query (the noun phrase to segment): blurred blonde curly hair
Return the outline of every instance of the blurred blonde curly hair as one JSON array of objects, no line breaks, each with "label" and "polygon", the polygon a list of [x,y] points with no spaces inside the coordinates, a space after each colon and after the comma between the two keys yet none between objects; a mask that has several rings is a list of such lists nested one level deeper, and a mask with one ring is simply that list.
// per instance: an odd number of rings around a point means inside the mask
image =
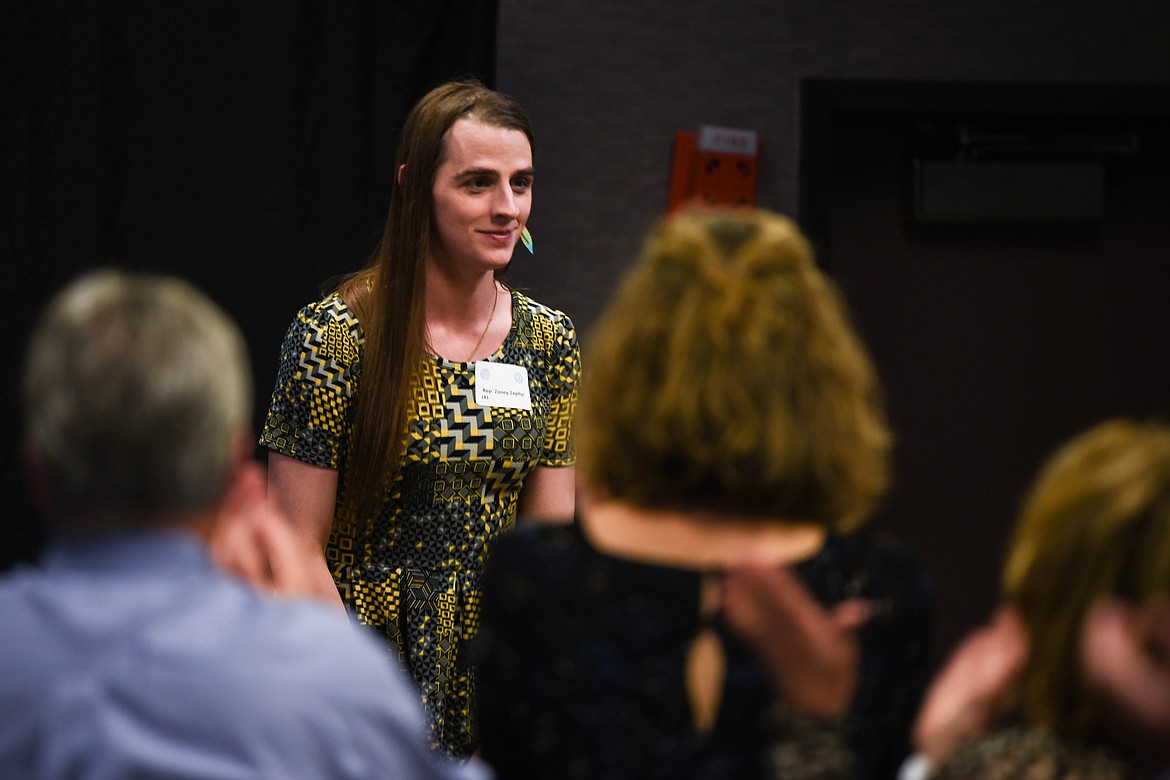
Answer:
[{"label": "blurred blonde curly hair", "polygon": [[600,495],[644,507],[694,509],[819,522],[836,531],[852,530],[864,522],[887,486],[890,437],[873,362],[851,326],[837,289],[814,263],[811,246],[791,219],[763,210],[693,211],[662,222],[649,236],[639,261],[626,277],[586,342],[582,397],[578,412],[578,468],[586,485]]}]

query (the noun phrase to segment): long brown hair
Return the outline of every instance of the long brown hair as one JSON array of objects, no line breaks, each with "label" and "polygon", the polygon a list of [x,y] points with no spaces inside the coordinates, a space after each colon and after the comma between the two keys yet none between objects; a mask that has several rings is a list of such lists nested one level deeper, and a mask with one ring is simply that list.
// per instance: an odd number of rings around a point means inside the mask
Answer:
[{"label": "long brown hair", "polygon": [[381,240],[367,267],[343,281],[337,291],[360,320],[365,340],[361,375],[354,402],[352,434],[344,470],[345,511],[355,518],[375,519],[389,486],[397,475],[399,454],[404,443],[413,378],[425,353],[425,265],[433,238],[433,184],[436,173],[445,156],[445,134],[456,121],[467,116],[494,127],[521,130],[535,149],[527,112],[513,99],[472,80],[442,84],[423,97],[408,114],[399,141],[389,210]]}]

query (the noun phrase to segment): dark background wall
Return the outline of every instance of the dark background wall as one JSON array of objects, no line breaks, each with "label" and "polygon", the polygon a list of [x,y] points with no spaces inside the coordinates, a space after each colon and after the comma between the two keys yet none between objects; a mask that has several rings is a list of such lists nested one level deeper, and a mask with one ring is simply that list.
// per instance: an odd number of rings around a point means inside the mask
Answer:
[{"label": "dark background wall", "polygon": [[[538,298],[563,307],[586,330],[666,202],[673,134],[705,124],[754,129],[761,138],[759,202],[817,228],[817,245],[844,289],[885,381],[898,442],[895,488],[874,522],[917,546],[938,584],[938,652],[983,618],[994,601],[1003,545],[1020,499],[1042,456],[1074,432],[1106,415],[1170,416],[1170,379],[1165,347],[1170,250],[1166,195],[1170,182],[1166,169],[1112,177],[1106,219],[1095,227],[1039,233],[925,230],[906,220],[900,189],[906,169],[903,118],[860,113],[801,138],[802,81],[813,79],[1023,85],[1170,85],[1170,6],[1157,0],[1128,3],[890,0],[856,3],[833,0],[768,1],[642,0],[580,4],[554,0],[500,0],[497,85],[519,97],[532,113],[538,139],[536,203],[530,222],[539,250],[534,260],[518,267],[512,280],[528,282]],[[834,133],[832,159],[819,158],[814,209],[802,208],[801,149]]]},{"label": "dark background wall", "polygon": [[537,197],[530,223],[541,249],[533,262],[517,268],[516,278],[529,282],[542,299],[561,306],[585,325],[593,319],[648,228],[665,207],[674,133],[707,124],[757,130],[761,140],[759,204],[793,215],[799,211],[800,84],[803,79],[883,79],[1013,83],[1170,84],[1170,6],[1159,0],[1136,0],[1120,5],[1084,0],[1053,3],[1004,0],[872,0],[862,3],[840,0],[602,0],[585,4],[564,0],[499,0],[497,85],[518,97],[531,113],[537,136]]},{"label": "dark background wall", "polygon": [[[3,373],[4,559],[27,550],[26,509],[17,461],[16,371],[29,321],[49,293],[81,269],[109,263],[183,273],[214,295],[243,323],[253,352],[258,405],[266,399],[279,340],[292,314],[329,277],[358,267],[374,243],[386,204],[394,131],[403,111],[430,85],[449,76],[476,75],[519,97],[532,114],[537,137],[536,257],[517,263],[510,281],[570,313],[586,331],[665,203],[674,132],[709,124],[755,129],[762,141],[759,203],[814,223],[827,215],[800,213],[801,83],[807,78],[1098,85],[1170,85],[1170,6],[1158,0],[1112,5],[1086,0],[1059,3],[799,0],[640,0],[387,3],[367,2],[74,3],[63,0],[26,0],[4,6],[0,23],[3,135],[0,196],[10,370]],[[954,240],[909,231],[898,209],[897,172],[888,172],[899,129],[881,122],[838,128],[853,166],[827,168],[831,232],[817,235],[881,364],[900,441],[898,485],[878,523],[918,546],[940,581],[940,648],[980,618],[992,600],[1001,539],[1039,456],[1076,427],[1106,413],[1165,413],[1165,365],[1141,334],[1165,332],[1164,321],[1149,313],[1167,289],[1154,259],[1168,256],[1160,205],[1118,212],[1127,226],[1098,243],[1066,241],[1034,247]],[[1145,204],[1126,184],[1122,204]],[[1010,395],[995,378],[1018,377]],[[1163,178],[1141,185],[1164,193]],[[1078,382],[1091,373],[1112,381]],[[1103,284],[1100,268],[1118,269]]]},{"label": "dark background wall", "polygon": [[393,3],[380,0],[176,3],[136,0],[87,3],[70,0],[19,0],[0,8],[0,220],[0,254],[7,283],[4,316],[9,369],[1,373],[3,425],[0,564],[30,556],[42,534],[29,505],[19,462],[18,368],[32,320],[51,293],[82,270],[105,265],[181,274],[207,291],[241,323],[251,349],[258,420],[271,391],[280,341],[297,308],[317,296],[324,280],[361,267],[379,235],[387,206],[397,129],[408,108],[430,87],[454,76],[494,81],[496,11],[495,0],[429,0],[425,3]]},{"label": "dark background wall", "polygon": [[[863,83],[865,110],[845,110],[846,97],[824,133],[828,165],[817,165],[824,196],[807,204],[829,220],[815,219],[829,266],[846,294],[879,365],[897,438],[895,486],[875,522],[913,542],[929,561],[938,585],[940,645],[948,643],[988,613],[998,588],[998,568],[1015,513],[1041,460],[1063,441],[1100,420],[1116,416],[1170,420],[1169,284],[1170,216],[1170,90],[983,85],[977,88],[948,87],[940,105],[935,84]],[[933,221],[917,214],[913,172],[915,160],[927,165],[960,129],[996,141],[965,146],[969,167],[1055,165],[1101,166],[1100,216],[1081,220],[991,220],[985,209],[1010,203],[1011,188],[970,199],[960,221]],[[1058,202],[1066,193],[1040,188],[1019,205],[1030,210]],[[829,85],[845,96],[859,84]],[[802,179],[817,158],[803,157]]]}]

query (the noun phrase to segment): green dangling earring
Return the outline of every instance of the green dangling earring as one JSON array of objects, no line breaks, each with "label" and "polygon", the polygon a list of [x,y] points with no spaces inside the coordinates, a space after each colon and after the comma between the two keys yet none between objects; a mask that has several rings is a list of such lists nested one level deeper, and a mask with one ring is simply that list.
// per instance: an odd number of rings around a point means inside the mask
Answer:
[{"label": "green dangling earring", "polygon": [[533,238],[527,227],[522,228],[521,235],[520,234],[521,241],[530,254],[534,254]]}]

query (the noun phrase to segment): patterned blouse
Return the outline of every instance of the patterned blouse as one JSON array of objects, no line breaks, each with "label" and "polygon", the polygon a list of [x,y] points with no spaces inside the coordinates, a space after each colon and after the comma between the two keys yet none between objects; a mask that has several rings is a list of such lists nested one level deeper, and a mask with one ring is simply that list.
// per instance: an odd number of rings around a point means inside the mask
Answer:
[{"label": "patterned blouse", "polygon": [[[501,779],[551,777],[596,780],[624,778],[830,778],[847,774],[830,732],[777,725],[772,687],[755,654],[718,620],[714,626],[725,649],[727,670],[718,715],[711,730],[699,734],[694,726],[684,681],[687,650],[703,626],[699,604],[702,578],[715,574],[610,556],[593,548],[578,525],[525,525],[501,541],[486,569],[481,631],[471,649],[480,675],[481,753]],[[846,722],[845,745],[857,778],[892,778],[908,750],[908,734],[927,678],[932,588],[919,559],[902,545],[864,531],[853,536],[831,536],[819,553],[794,567],[819,602],[830,605],[855,596],[870,600],[873,612],[863,631],[859,687]]]},{"label": "patterned blouse", "polygon": [[1148,776],[1124,763],[1117,757],[1102,747],[1059,738],[1049,731],[1040,727],[1021,726],[1002,730],[968,743],[959,748],[930,775],[931,780],[1135,780]]},{"label": "patterned blouse", "polygon": [[339,510],[345,500],[345,463],[351,432],[351,405],[360,385],[363,333],[357,318],[336,293],[299,311],[284,339],[277,379],[260,442],[269,449],[314,465],[339,470],[338,506],[325,555],[342,597],[361,622],[379,631],[409,670],[421,692],[435,746],[452,755],[467,755],[475,749],[474,676],[461,650],[478,628],[481,571],[493,544],[515,521],[519,493],[525,476],[537,465],[566,466],[575,462],[571,426],[577,395],[579,352],[574,326],[567,316],[512,291],[512,329],[497,352],[478,365],[481,379],[485,370],[522,382],[526,370],[530,409],[519,408],[521,400],[493,406],[476,402],[477,365],[427,356],[419,368],[400,469],[377,518],[354,518]]}]

